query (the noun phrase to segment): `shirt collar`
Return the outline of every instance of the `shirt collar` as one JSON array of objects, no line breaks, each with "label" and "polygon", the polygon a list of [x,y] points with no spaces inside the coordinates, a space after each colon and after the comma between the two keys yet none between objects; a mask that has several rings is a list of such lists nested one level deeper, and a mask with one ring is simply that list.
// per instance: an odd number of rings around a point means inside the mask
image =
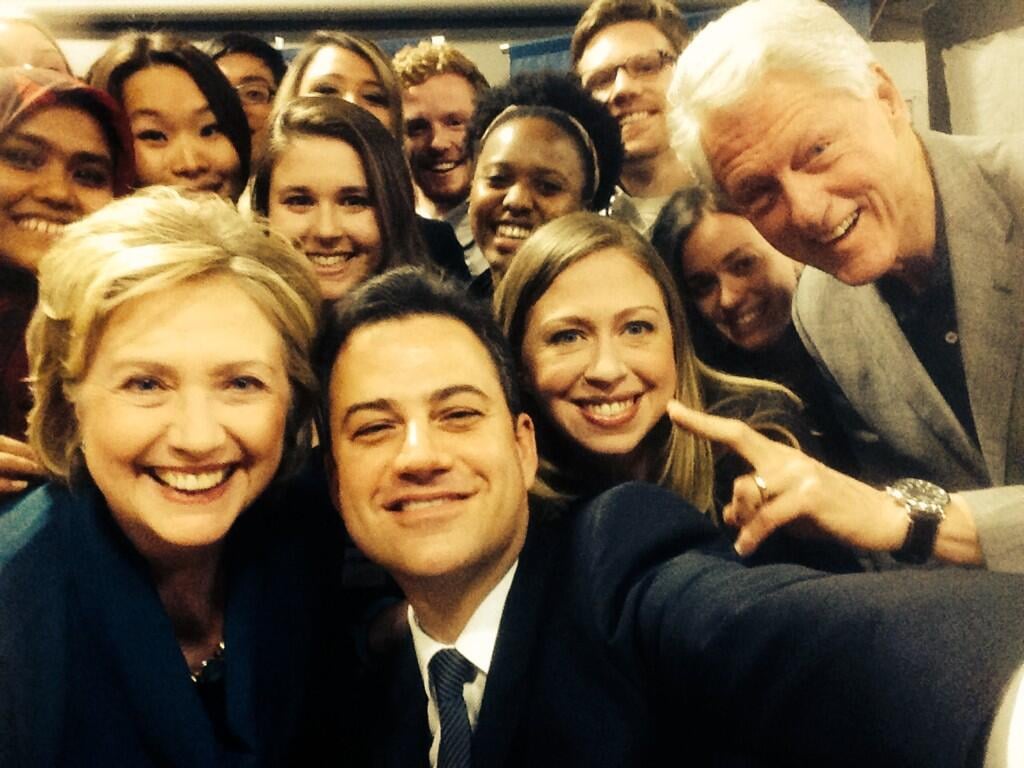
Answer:
[{"label": "shirt collar", "polygon": [[433,639],[420,627],[411,604],[408,609],[408,619],[421,676],[429,699],[430,698],[428,664],[430,660],[437,651],[447,647],[454,647],[479,670],[488,675],[503,610],[518,564],[517,560],[477,608],[453,645],[448,646]]}]

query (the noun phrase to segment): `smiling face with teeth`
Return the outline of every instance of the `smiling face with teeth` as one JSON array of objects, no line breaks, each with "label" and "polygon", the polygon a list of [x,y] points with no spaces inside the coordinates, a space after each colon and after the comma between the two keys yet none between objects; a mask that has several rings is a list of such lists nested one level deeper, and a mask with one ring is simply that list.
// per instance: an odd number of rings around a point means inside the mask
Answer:
[{"label": "smiling face with teeth", "polygon": [[105,499],[116,522],[143,555],[158,562],[185,548],[218,547],[239,515],[268,486],[281,460],[285,422],[291,397],[280,333],[254,302],[231,278],[220,276],[190,281],[125,302],[111,313],[83,380],[74,387],[73,397],[87,469]]},{"label": "smiling face with teeth", "polygon": [[586,452],[625,461],[640,460],[637,448],[665,414],[665,406],[676,390],[677,376],[672,331],[663,295],[655,279],[624,249],[612,248],[587,255],[561,272],[528,312],[522,346],[522,360],[529,388],[553,424]]},{"label": "smiling face with teeth", "polygon": [[781,72],[767,74],[763,83],[735,105],[713,112],[704,124],[703,143],[714,178],[737,207],[774,246],[787,255],[818,268],[853,286],[870,282],[886,274],[900,275],[931,258],[935,227],[934,192],[922,149],[910,125],[905,103],[886,72],[874,66],[876,90],[867,98],[817,84],[809,75]]},{"label": "smiling face with teeth", "polygon": [[315,268],[324,298],[328,300],[339,298],[378,270],[382,257],[382,239],[377,212],[361,158],[353,147],[340,139],[318,136],[299,136],[282,152],[274,165],[270,181],[268,215],[271,225],[294,242],[307,256]]},{"label": "smiling face with teeth", "polygon": [[113,198],[113,165],[111,153],[102,128],[89,113],[75,107],[54,105],[35,112],[5,132],[0,139],[0,262],[34,272],[39,260],[66,225],[100,208]]},{"label": "smiling face with teeth", "polygon": [[686,293],[695,303],[698,310],[729,342],[749,351],[763,349],[779,339],[791,323],[792,300],[797,284],[797,265],[770,245],[745,218],[728,213],[707,210],[687,239],[680,255]]},{"label": "smiling face with teeth", "polygon": [[471,192],[469,214],[475,239],[496,276],[500,277],[523,241],[540,225],[564,214],[585,208],[583,196],[586,179],[585,161],[576,142],[557,125],[542,117],[530,116],[510,119],[487,134],[485,142],[479,149]]},{"label": "smiling face with teeth", "polygon": [[445,316],[415,315],[401,319],[381,321],[360,327],[349,336],[335,360],[329,383],[332,474],[338,504],[350,534],[367,556],[386,567],[410,596],[440,580],[452,590],[481,597],[502,577],[520,553],[528,522],[527,488],[532,484],[537,463],[532,424],[528,416],[511,414],[494,362],[474,332],[460,321]]},{"label": "smiling face with teeth", "polygon": [[[626,165],[640,161],[649,162],[657,157],[673,165],[677,161],[670,147],[667,122],[667,90],[672,77],[673,66],[665,66],[658,74],[649,78],[634,78],[622,69],[616,70],[614,82],[607,91],[598,95],[621,126]],[[630,20],[607,26],[594,35],[584,50],[576,66],[577,71],[586,83],[588,74],[622,65],[630,57],[662,51],[674,55],[675,49],[666,36],[651,22],[640,20]]]},{"label": "smiling face with teeth", "polygon": [[446,72],[427,79],[419,84],[403,89],[403,107],[405,123],[405,148],[416,185],[425,197],[434,204],[437,213],[442,215],[464,201],[468,195],[471,179],[471,168],[466,146],[467,128],[472,115],[476,99],[476,92],[468,80],[459,73]]}]

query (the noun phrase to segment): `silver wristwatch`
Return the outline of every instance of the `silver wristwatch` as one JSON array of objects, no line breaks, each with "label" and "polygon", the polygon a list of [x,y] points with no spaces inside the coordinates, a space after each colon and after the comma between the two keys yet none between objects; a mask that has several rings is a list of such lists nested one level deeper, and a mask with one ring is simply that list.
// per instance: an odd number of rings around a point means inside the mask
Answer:
[{"label": "silver wristwatch", "polygon": [[933,553],[939,525],[945,517],[945,510],[950,501],[950,495],[938,485],[921,479],[911,478],[901,478],[885,489],[898,503],[905,506],[910,522],[906,538],[902,546],[892,554],[896,560],[913,564],[923,564]]}]

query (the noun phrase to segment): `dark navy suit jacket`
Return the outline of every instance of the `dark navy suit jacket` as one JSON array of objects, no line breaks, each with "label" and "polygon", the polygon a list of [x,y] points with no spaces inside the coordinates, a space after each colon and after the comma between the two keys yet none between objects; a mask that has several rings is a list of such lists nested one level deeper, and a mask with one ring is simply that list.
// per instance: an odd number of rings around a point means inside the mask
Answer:
[{"label": "dark navy suit jacket", "polygon": [[[503,615],[473,743],[474,766],[637,766],[663,764],[668,754],[673,765],[959,766],[979,763],[993,711],[1015,668],[1024,661],[1024,580],[1011,575],[959,571],[831,576],[790,564],[749,568],[737,561],[706,519],[668,491],[632,483],[605,493],[554,525],[533,521]],[[426,765],[429,745],[425,697],[411,642],[396,657],[382,686],[384,701],[367,709],[379,765]]]},{"label": "dark navy suit jacket", "polygon": [[258,504],[244,512],[229,534],[225,547],[226,575],[225,642],[226,732],[217,732],[190,680],[189,671],[144,562],[115,524],[95,487],[75,494],[48,484],[0,511],[0,765],[10,768],[53,766],[264,766],[302,764],[324,736],[317,717],[328,710],[318,695],[344,695],[344,690],[320,692],[317,681],[338,680],[331,666],[346,657],[341,647],[321,648],[319,623],[326,615],[321,582],[315,566],[324,537],[302,521],[305,510]]}]

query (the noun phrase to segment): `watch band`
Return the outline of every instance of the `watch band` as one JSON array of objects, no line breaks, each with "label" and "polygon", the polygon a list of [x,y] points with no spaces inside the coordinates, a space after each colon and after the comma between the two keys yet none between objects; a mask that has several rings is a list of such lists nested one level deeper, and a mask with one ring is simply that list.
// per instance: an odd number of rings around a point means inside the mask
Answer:
[{"label": "watch band", "polygon": [[900,549],[892,552],[892,557],[898,561],[910,564],[923,564],[930,558],[934,550],[940,518],[909,515],[909,526],[906,538]]},{"label": "watch band", "polygon": [[906,537],[901,547],[892,553],[893,559],[910,564],[921,564],[927,561],[933,554],[939,526],[945,516],[945,509],[950,500],[949,494],[939,486],[924,480],[913,478],[903,478],[896,481],[885,490],[895,500],[905,507],[909,520],[909,525]]}]

